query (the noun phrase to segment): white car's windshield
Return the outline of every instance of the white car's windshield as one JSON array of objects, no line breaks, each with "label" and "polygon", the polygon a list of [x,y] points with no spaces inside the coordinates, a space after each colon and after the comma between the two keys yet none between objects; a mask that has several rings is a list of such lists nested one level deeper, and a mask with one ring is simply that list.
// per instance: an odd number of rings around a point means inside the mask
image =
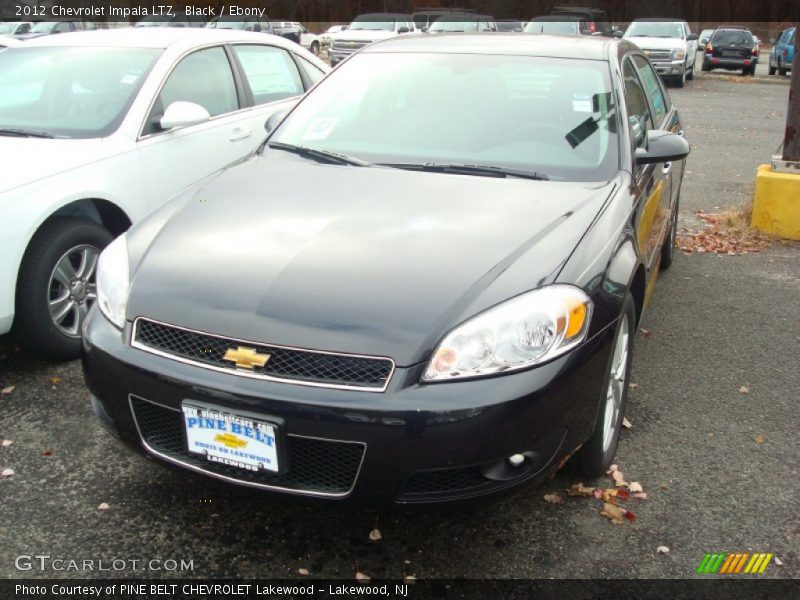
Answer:
[{"label": "white car's windshield", "polygon": [[638,21],[635,21],[629,26],[623,37],[651,37],[674,38],[683,38],[684,34],[683,24],[679,22]]},{"label": "white car's windshield", "polygon": [[379,21],[366,20],[362,21],[355,21],[350,24],[349,29],[352,30],[371,30],[394,31],[395,25],[395,21]]},{"label": "white car's windshield", "polygon": [[342,154],[371,163],[460,164],[540,171],[552,179],[595,181],[611,179],[618,166],[616,123],[607,63],[599,61],[494,55],[365,53],[354,56],[314,89],[283,122],[269,141]]},{"label": "white car's windshield", "polygon": [[477,21],[456,21],[448,19],[439,19],[431,25],[428,31],[431,32],[478,32],[479,30]]},{"label": "white car's windshield", "polygon": [[537,21],[535,20],[528,23],[524,31],[530,33],[563,34],[575,34],[579,33],[578,21],[568,21],[546,20]]},{"label": "white car's windshield", "polygon": [[29,48],[21,47],[8,49],[0,54],[0,134],[42,135],[48,137],[87,138],[107,136],[118,127],[148,71],[161,51],[152,49],[55,47]]}]

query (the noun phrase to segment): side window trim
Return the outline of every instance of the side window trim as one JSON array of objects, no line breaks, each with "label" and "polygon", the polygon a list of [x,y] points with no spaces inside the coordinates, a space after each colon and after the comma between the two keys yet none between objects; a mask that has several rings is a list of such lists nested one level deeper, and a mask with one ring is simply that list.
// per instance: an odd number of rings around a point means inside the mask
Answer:
[{"label": "side window trim", "polygon": [[234,80],[239,100],[240,109],[252,108],[255,104],[254,97],[248,81],[245,75],[243,67],[233,47],[236,44],[225,44],[224,47],[226,54],[231,65],[234,76]]},{"label": "side window trim", "polygon": [[644,55],[635,53],[629,53],[628,58],[632,63],[638,79],[643,90],[653,124],[655,129],[662,129],[664,125],[668,122],[672,108],[671,100],[669,101],[662,82],[660,78],[651,65],[649,67],[651,70],[658,86],[664,101],[665,113],[660,122],[656,124],[655,119],[656,111],[646,87],[643,82],[637,66],[633,58],[638,56],[644,60],[649,66],[649,61]]},{"label": "side window trim", "polygon": [[[294,52],[273,44],[244,42],[228,44],[227,46],[233,60],[235,60],[236,68],[239,72],[242,79],[242,83],[248,99],[249,104],[248,108],[253,108],[283,101],[290,98],[300,98],[313,84],[308,83],[305,71],[299,63]],[[291,61],[297,70],[303,89],[303,94],[262,104],[256,104],[255,97],[246,75],[246,73],[235,51],[235,46],[253,46],[266,47],[285,52],[289,55]]]}]

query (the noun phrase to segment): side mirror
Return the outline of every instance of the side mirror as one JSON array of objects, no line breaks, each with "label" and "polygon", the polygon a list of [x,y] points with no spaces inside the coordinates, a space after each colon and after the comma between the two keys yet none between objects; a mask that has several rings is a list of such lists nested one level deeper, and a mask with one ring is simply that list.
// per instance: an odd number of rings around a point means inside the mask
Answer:
[{"label": "side mirror", "polygon": [[695,41],[699,39],[697,34],[689,34],[686,39],[688,41]]},{"label": "side mirror", "polygon": [[403,26],[398,29],[398,33],[400,34],[409,33],[409,31],[410,31],[408,27]]},{"label": "side mirror", "polygon": [[636,164],[640,165],[676,161],[684,158],[690,153],[690,147],[687,141],[680,135],[658,130],[651,130],[647,132],[647,148],[636,148],[635,157]]},{"label": "side mirror", "polygon": [[211,117],[208,111],[203,107],[195,103],[183,101],[177,101],[172,103],[168,106],[159,122],[162,130],[167,130],[194,125],[208,121]]},{"label": "side mirror", "polygon": [[621,30],[615,30],[612,35],[614,36],[612,37],[619,39],[623,38],[624,34],[625,33]]},{"label": "side mirror", "polygon": [[267,134],[271,134],[284,119],[288,114],[290,110],[280,110],[282,111],[277,111],[271,114],[265,123],[265,130]]}]

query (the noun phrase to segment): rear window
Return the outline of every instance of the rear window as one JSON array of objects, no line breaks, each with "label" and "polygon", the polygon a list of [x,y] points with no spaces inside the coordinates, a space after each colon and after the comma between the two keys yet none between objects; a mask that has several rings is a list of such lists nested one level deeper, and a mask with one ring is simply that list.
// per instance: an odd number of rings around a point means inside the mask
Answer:
[{"label": "rear window", "polygon": [[719,30],[712,36],[711,41],[717,44],[753,44],[752,34],[748,31],[740,30]]}]

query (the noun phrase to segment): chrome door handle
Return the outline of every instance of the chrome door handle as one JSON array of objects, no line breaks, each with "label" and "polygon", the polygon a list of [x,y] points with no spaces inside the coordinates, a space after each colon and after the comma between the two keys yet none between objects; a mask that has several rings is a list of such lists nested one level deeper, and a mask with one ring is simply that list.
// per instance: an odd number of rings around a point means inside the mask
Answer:
[{"label": "chrome door handle", "polygon": [[237,141],[245,139],[251,136],[252,132],[251,130],[245,130],[237,128],[233,130],[233,131],[229,139],[231,141]]}]

